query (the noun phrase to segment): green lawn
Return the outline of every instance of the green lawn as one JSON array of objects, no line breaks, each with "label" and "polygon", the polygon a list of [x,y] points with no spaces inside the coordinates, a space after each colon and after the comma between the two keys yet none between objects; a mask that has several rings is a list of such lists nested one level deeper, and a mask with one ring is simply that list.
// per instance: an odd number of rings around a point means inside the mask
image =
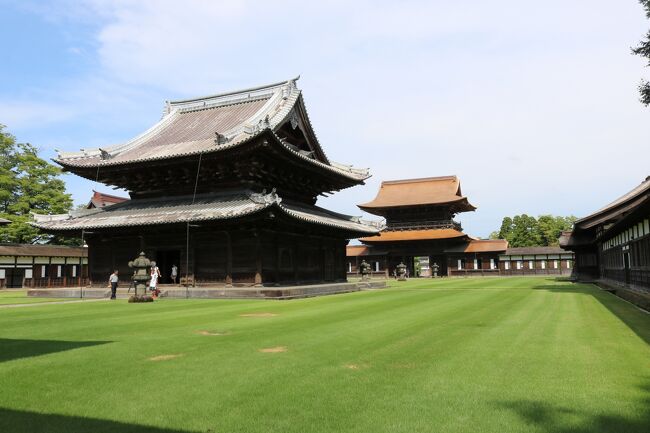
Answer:
[{"label": "green lawn", "polygon": [[58,301],[67,300],[71,299],[46,298],[27,297],[27,290],[23,289],[18,290],[12,289],[2,289],[0,292],[0,305],[19,304],[37,303]]},{"label": "green lawn", "polygon": [[151,304],[128,304],[124,301],[54,305],[0,310],[0,432],[136,432],[159,433],[186,432],[374,432],[650,432],[650,316],[607,293],[593,287],[539,278],[478,278],[396,283],[389,289],[290,301],[161,300]]}]

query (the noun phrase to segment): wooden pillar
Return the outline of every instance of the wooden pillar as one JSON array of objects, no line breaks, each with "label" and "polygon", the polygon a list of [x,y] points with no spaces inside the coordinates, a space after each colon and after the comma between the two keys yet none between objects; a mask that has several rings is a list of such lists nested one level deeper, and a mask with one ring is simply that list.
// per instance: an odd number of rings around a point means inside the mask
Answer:
[{"label": "wooden pillar", "polygon": [[256,240],[256,269],[254,283],[256,287],[262,286],[262,252],[260,234],[258,231],[254,231],[254,236]]},{"label": "wooden pillar", "polygon": [[[19,256],[14,256],[14,268],[11,275],[12,275],[11,280],[12,287],[15,280],[15,276],[17,272],[17,257]],[[23,281],[21,283],[21,289],[24,284],[24,278]]]},{"label": "wooden pillar", "polygon": [[50,288],[51,286],[51,272],[52,274],[51,263],[52,259],[50,256],[49,259],[47,271],[47,287]]},{"label": "wooden pillar", "polygon": [[294,274],[294,283],[298,283],[298,263],[297,265],[298,259],[298,244],[297,239],[293,238],[291,243],[292,253],[292,262]]},{"label": "wooden pillar", "polygon": [[232,245],[231,236],[229,232],[224,232],[226,237],[226,277],[225,279],[226,287],[232,287]]},{"label": "wooden pillar", "polygon": [[318,237],[318,245],[320,269],[319,271],[320,273],[320,279],[321,283],[325,283],[325,256],[326,256],[324,248],[324,242],[322,237]]},{"label": "wooden pillar", "polygon": [[274,256],[275,262],[274,273],[275,285],[280,285],[280,247],[277,233],[273,233],[273,238]]}]

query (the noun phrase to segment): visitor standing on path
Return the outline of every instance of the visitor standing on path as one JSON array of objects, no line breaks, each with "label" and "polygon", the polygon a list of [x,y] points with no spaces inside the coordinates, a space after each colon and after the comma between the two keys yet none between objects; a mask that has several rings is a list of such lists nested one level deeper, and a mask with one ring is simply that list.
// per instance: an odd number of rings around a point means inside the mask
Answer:
[{"label": "visitor standing on path", "polygon": [[178,274],[178,269],[176,265],[174,264],[171,269],[171,278],[173,282],[174,285],[176,285],[176,281]]},{"label": "visitor standing on path", "polygon": [[109,284],[111,288],[111,298],[109,298],[113,300],[116,299],[116,292],[118,284],[119,279],[118,274],[118,270],[114,270],[114,272],[110,275],[109,280]]},{"label": "visitor standing on path", "polygon": [[156,266],[156,262],[152,260],[151,265],[150,276],[151,278],[149,284],[149,290],[154,293],[157,289],[158,278],[162,275],[161,274],[159,268]]}]

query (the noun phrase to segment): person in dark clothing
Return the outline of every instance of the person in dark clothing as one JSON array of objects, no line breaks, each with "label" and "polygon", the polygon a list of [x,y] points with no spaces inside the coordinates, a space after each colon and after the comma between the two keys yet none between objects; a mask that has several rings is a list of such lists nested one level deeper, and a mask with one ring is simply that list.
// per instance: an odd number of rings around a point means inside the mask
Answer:
[{"label": "person in dark clothing", "polygon": [[110,275],[109,279],[109,283],[111,288],[111,299],[116,299],[116,292],[118,284],[119,279],[118,274],[118,270],[114,270],[114,272]]}]

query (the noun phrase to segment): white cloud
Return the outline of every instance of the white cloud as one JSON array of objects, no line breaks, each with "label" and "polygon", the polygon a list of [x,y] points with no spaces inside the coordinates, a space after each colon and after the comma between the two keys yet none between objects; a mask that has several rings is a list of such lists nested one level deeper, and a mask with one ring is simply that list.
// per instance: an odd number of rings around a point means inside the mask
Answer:
[{"label": "white cloud", "polygon": [[57,123],[72,118],[75,114],[74,110],[69,107],[62,107],[56,104],[41,103],[28,100],[0,100],[0,120],[13,128],[41,128],[53,123]]}]

